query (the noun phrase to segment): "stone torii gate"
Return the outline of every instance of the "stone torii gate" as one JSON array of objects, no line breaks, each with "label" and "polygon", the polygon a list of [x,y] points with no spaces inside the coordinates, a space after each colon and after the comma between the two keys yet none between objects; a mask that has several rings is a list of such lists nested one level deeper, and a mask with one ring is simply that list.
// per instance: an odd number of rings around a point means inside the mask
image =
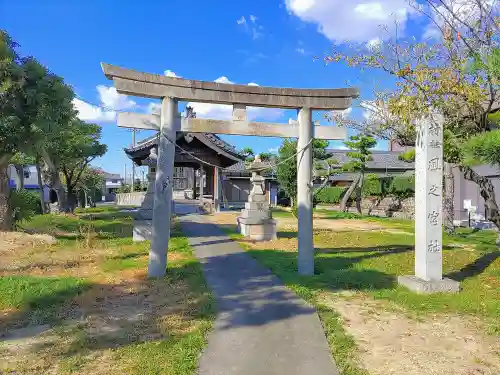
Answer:
[{"label": "stone torii gate", "polygon": [[[151,248],[149,257],[148,272],[149,277],[164,277],[166,270],[166,258],[170,234],[171,204],[176,132],[209,133],[298,138],[298,177],[297,181],[298,227],[298,270],[300,274],[309,275],[314,274],[314,257],[312,203],[312,139],[336,140],[346,138],[346,130],[338,127],[313,125],[312,110],[344,110],[350,107],[353,98],[358,97],[358,90],[354,88],[326,89],[309,89],[279,88],[226,84],[182,79],[141,72],[101,63],[105,77],[114,81],[115,87],[119,93],[162,100],[160,115],[148,114],[118,113],[118,125],[122,127],[155,130],[160,131],[155,186]],[[231,121],[178,117],[177,101],[201,102],[233,105],[233,117]],[[291,124],[248,122],[246,106],[298,109],[298,121]]]}]

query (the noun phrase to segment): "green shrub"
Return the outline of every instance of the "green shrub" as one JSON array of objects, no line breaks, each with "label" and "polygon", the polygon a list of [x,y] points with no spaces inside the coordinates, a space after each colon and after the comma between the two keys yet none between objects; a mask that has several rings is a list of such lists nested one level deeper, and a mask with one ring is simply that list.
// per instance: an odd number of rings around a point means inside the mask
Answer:
[{"label": "green shrub", "polygon": [[326,187],[324,188],[315,196],[316,202],[320,203],[335,204],[339,203],[340,202],[342,197],[346,191],[348,189],[345,187],[335,186],[333,187]]},{"label": "green shrub", "polygon": [[374,196],[378,196],[382,195],[382,185],[381,180],[377,175],[373,174],[367,174],[363,186],[362,196],[367,197]]},{"label": "green shrub", "polygon": [[394,196],[400,199],[403,199],[414,196],[415,188],[415,179],[414,174],[410,176],[397,176],[393,177],[389,189],[389,193]]},{"label": "green shrub", "polygon": [[10,203],[14,217],[15,221],[25,220],[29,219],[35,215],[42,213],[39,193],[35,191],[21,190],[15,190],[11,192],[10,199]]}]

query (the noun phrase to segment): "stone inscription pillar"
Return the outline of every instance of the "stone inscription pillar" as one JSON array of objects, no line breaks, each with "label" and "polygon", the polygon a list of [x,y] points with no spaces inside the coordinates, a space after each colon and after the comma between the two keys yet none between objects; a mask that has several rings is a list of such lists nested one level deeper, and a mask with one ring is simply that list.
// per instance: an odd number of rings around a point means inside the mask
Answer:
[{"label": "stone inscription pillar", "polygon": [[149,256],[148,273],[149,277],[164,277],[166,270],[167,254],[170,232],[172,201],[172,191],[175,149],[175,144],[168,140],[175,142],[176,137],[175,122],[175,117],[177,114],[177,101],[172,98],[166,97],[162,99],[161,112],[161,117],[159,141],[156,178],[155,184],[151,250]]},{"label": "stone inscription pillar", "polygon": [[399,282],[413,290],[422,293],[453,291],[458,291],[459,286],[457,281],[442,278],[442,218],[443,178],[443,126],[444,120],[441,115],[435,113],[424,118],[417,123],[417,132],[415,166],[415,276],[403,276],[398,278]]},{"label": "stone inscription pillar", "polygon": [[301,108],[298,113],[299,131],[299,136],[297,144],[298,150],[302,150],[297,154],[297,194],[298,216],[298,273],[304,275],[310,275],[314,274],[314,257],[313,234],[312,195],[311,189],[312,173],[312,162],[313,158],[312,147],[312,140],[314,136],[314,128],[312,120],[312,112],[310,108]]}]

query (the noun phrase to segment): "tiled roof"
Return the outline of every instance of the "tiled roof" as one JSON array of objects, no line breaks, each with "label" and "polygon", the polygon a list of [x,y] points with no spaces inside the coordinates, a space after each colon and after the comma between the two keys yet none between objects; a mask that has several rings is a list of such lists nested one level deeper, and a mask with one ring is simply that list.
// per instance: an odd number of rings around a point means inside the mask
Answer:
[{"label": "tiled roof", "polygon": [[[381,174],[386,172],[384,171],[397,170],[405,170],[412,171],[414,168],[414,163],[406,162],[398,159],[400,152],[382,151],[372,151],[372,155],[373,161],[367,162],[367,169],[379,169]],[[347,155],[348,150],[341,150],[334,149],[328,150],[332,155],[332,157],[338,161],[340,165],[347,163],[350,159]],[[242,161],[225,169],[225,171],[236,172],[240,172],[245,170],[245,163]],[[347,175],[348,173],[342,175]]]},{"label": "tiled roof", "polygon": [[[224,171],[231,172],[246,172],[250,173],[246,168],[245,161],[241,161],[231,166],[224,169]],[[264,161],[261,163],[266,164],[271,168],[274,164],[274,163],[268,161]]]},{"label": "tiled roof", "polygon": [[120,174],[110,173],[103,171],[101,173],[105,180],[106,179],[117,179],[117,180],[121,179],[121,178]]},{"label": "tiled roof", "polygon": [[[208,133],[199,133],[202,135],[208,140],[215,146],[219,148],[237,158],[243,160],[245,157],[232,145],[226,142],[216,135]],[[125,152],[128,154],[155,146],[158,144],[158,135],[156,134],[141,141],[132,147],[125,148]],[[194,135],[196,138],[196,133]]]},{"label": "tiled roof", "polygon": [[[414,163],[400,160],[399,159],[400,152],[384,151],[372,151],[372,161],[367,162],[367,169],[380,169],[389,170],[393,169],[414,170]],[[339,165],[347,163],[350,159],[347,154],[350,150],[344,150],[332,149],[328,150],[332,155],[333,159],[337,160]]]}]

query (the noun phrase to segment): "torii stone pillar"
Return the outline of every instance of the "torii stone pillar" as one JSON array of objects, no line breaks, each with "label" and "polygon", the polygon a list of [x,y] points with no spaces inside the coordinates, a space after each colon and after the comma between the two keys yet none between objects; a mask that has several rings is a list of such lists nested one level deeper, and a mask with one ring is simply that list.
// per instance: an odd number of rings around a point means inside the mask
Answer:
[{"label": "torii stone pillar", "polygon": [[415,166],[415,276],[398,276],[399,283],[418,293],[449,292],[459,292],[459,282],[442,277],[442,216],[443,182],[443,115],[432,113],[417,122],[417,132]]},{"label": "torii stone pillar", "polygon": [[298,270],[299,274],[308,275],[314,274],[314,259],[313,228],[312,191],[311,193],[313,152],[312,141],[314,137],[314,127],[312,121],[312,113],[310,108],[302,108],[298,111],[299,135],[297,145],[297,196],[298,218],[298,248],[302,250],[298,253]]},{"label": "torii stone pillar", "polygon": [[160,133],[157,162],[157,169],[154,196],[154,201],[151,248],[149,255],[148,273],[149,277],[163,277],[166,271],[167,253],[171,227],[172,203],[172,187],[175,152],[175,143],[176,137],[175,120],[177,113],[177,102],[174,98],[166,97],[162,99],[161,110],[161,116]]}]

